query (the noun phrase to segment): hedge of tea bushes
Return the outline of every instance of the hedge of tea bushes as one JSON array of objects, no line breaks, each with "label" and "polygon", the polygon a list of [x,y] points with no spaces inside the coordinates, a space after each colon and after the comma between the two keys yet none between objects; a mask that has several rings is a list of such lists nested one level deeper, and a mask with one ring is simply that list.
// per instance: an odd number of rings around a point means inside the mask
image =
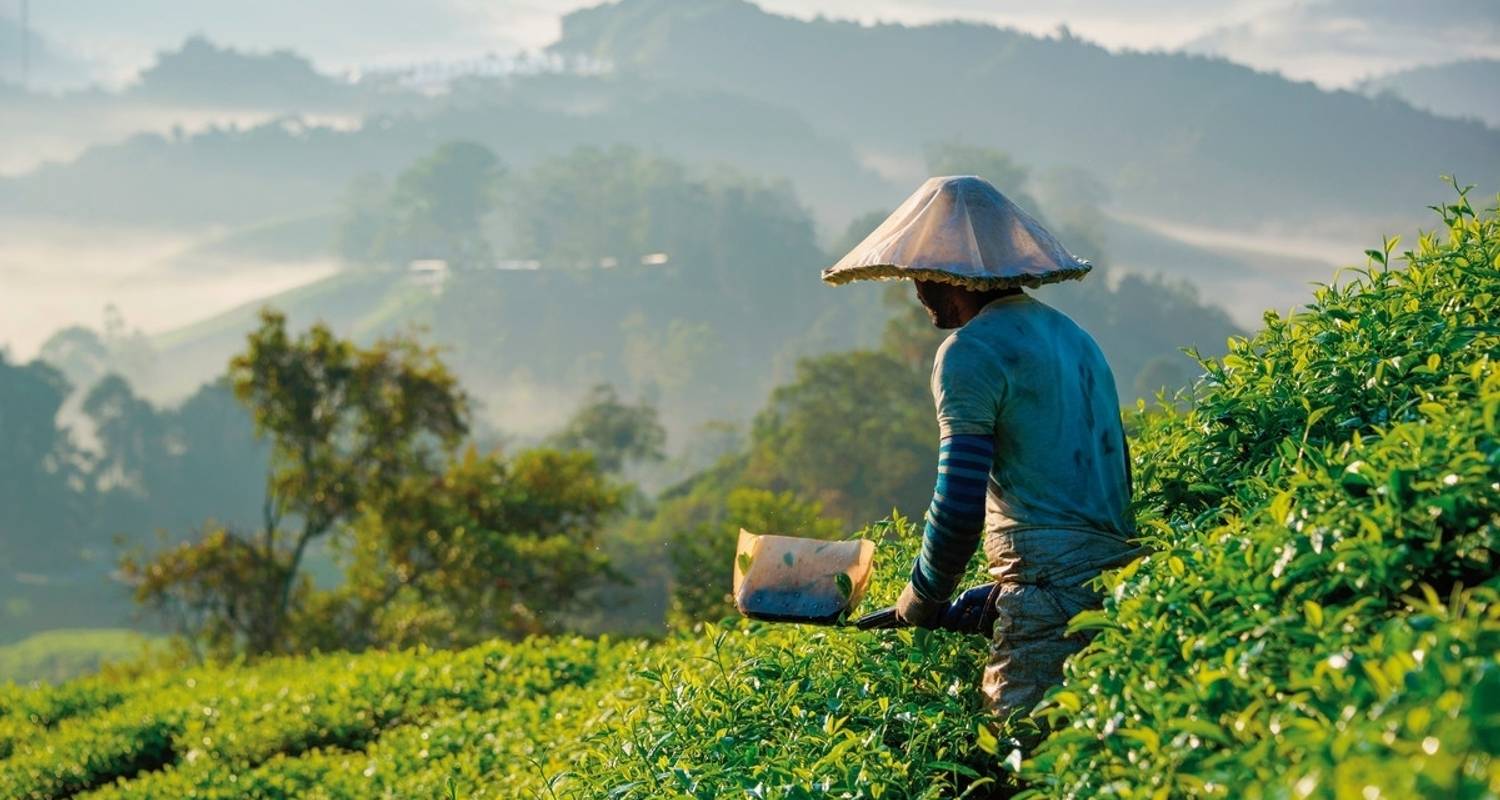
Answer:
[{"label": "hedge of tea bushes", "polygon": [[432,709],[428,714],[391,726],[361,746],[324,746],[305,751],[285,750],[250,766],[204,757],[88,793],[89,798],[288,798],[433,797],[503,798],[532,796],[559,767],[550,750],[576,736],[574,721],[586,712],[593,698],[584,685],[555,687],[551,692],[512,697],[506,704],[489,709],[452,705]]},{"label": "hedge of tea bushes", "polygon": [[[120,781],[123,792],[136,780],[145,787],[138,796],[243,796],[233,784],[267,760],[323,749],[360,750],[389,728],[460,712],[493,709],[591,680],[602,670],[613,673],[615,653],[623,647],[606,641],[556,640],[541,646],[531,642],[494,644],[455,653],[409,652],[300,659],[278,659],[256,666],[205,667],[179,673],[98,712],[73,715],[13,743],[13,752],[0,763],[0,798],[65,797]],[[54,690],[36,689],[42,699]]]},{"label": "hedge of tea bushes", "polygon": [[1066,686],[1052,696],[1041,715],[1058,728],[1025,768],[1038,797],[1467,798],[1500,797],[1500,613],[1496,567],[1500,546],[1500,226],[1493,212],[1476,215],[1463,199],[1443,209],[1448,240],[1426,237],[1403,270],[1384,268],[1387,252],[1373,253],[1374,267],[1343,286],[1320,288],[1310,310],[1285,319],[1268,315],[1266,329],[1209,367],[1192,410],[1137,419],[1136,453],[1154,554],[1105,578],[1106,608],[1074,622],[1100,632],[1092,647],[1069,663]]},{"label": "hedge of tea bushes", "polygon": [[[650,650],[634,677],[601,703],[599,713],[583,725],[592,733],[579,741],[577,756],[559,787],[560,796],[579,798],[944,798],[970,791],[981,798],[998,773],[999,762],[977,743],[984,718],[977,687],[985,646],[981,640],[953,634],[900,631],[871,632],[740,622],[725,626],[704,626],[700,633]],[[919,530],[899,518],[864,532],[880,543],[876,561],[884,565],[871,586],[869,608],[894,601],[919,541]]]},{"label": "hedge of tea bushes", "polygon": [[[685,633],[658,644],[540,640],[453,653],[400,653],[268,661],[252,667],[202,667],[121,686],[110,701],[37,729],[37,738],[0,763],[0,796],[128,798],[447,797],[501,798],[814,797],[938,798],[983,788],[998,762],[975,744],[982,713],[975,690],[983,645],[967,637],[906,631],[862,633],[742,622]],[[916,527],[899,519],[873,528],[883,564],[909,563],[918,541]],[[900,588],[898,569],[886,569],[872,586],[870,604],[891,602]],[[33,705],[60,704],[76,684],[31,693]]]}]

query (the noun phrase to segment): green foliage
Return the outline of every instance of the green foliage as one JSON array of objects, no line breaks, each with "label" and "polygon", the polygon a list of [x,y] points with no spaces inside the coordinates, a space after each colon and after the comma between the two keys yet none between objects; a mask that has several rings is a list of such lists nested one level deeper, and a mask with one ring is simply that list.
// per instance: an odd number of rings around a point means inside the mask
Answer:
[{"label": "green foliage", "polygon": [[413,259],[440,259],[455,267],[487,266],[493,255],[482,225],[499,201],[503,167],[493,152],[482,144],[466,141],[454,141],[443,144],[402,171],[388,191],[378,175],[363,175],[353,180],[346,194],[338,236],[339,251],[346,259],[359,263],[403,267]]},{"label": "green foliage", "polygon": [[[432,471],[435,454],[454,446],[467,429],[467,404],[454,379],[434,353],[409,340],[387,340],[362,350],[318,324],[300,338],[289,336],[284,315],[266,309],[244,352],[230,362],[230,379],[237,397],[249,407],[257,432],[271,439],[271,455],[262,526],[254,536],[244,536],[222,527],[208,526],[203,537],[152,557],[135,554],[122,559],[122,570],[134,587],[137,601],[162,613],[182,633],[215,654],[292,650],[297,637],[288,622],[310,610],[313,587],[300,567],[309,545],[352,521],[366,504],[377,503],[403,482]],[[330,610],[320,606],[308,619],[316,620]]]},{"label": "green foliage", "polygon": [[21,684],[33,682],[54,683],[94,672],[105,664],[136,659],[148,650],[152,640],[138,632],[124,629],[64,629],[37,634],[12,644],[0,645],[0,681],[14,681]]},{"label": "green foliage", "polygon": [[[536,702],[557,690],[587,684],[602,672],[612,672],[631,647],[579,640],[528,641],[447,653],[419,650],[385,654],[270,660],[254,668],[233,665],[150,675],[125,686],[85,682],[23,694],[24,705],[5,698],[0,730],[10,734],[10,749],[0,766],[0,797],[46,798],[97,789],[99,797],[223,797],[300,795],[326,783],[334,796],[367,796],[369,781],[396,781],[420,772],[428,757],[453,751],[453,738],[428,750],[431,727],[465,730],[478,739],[494,729],[472,725],[473,720],[505,721],[491,712],[520,707],[512,721],[537,720]],[[383,762],[361,757],[351,770],[347,754],[369,746],[371,756],[393,755]],[[491,757],[508,755],[496,747]]]},{"label": "green foliage", "polygon": [[[593,455],[538,449],[514,455],[454,453],[467,428],[467,399],[435,352],[407,339],[383,340],[364,350],[317,325],[301,337],[288,336],[283,316],[267,310],[246,351],[231,363],[231,381],[260,431],[270,439],[272,455],[262,526],[250,535],[209,523],[201,537],[150,556],[132,555],[121,566],[139,601],[161,614],[200,651],[217,656],[433,643],[459,647],[495,637],[561,630],[594,585],[613,576],[596,545],[597,530],[622,506],[622,491],[602,475]],[[316,589],[302,564],[310,544],[332,538],[345,570],[345,583],[334,589]]]},{"label": "green foliage", "polygon": [[[492,643],[457,653],[414,651],[267,660],[254,665],[203,666],[126,680],[94,678],[27,692],[0,685],[0,790],[4,797],[41,798],[83,792],[99,798],[440,796],[597,798],[716,797],[758,789],[758,797],[945,797],[959,787],[983,787],[988,756],[972,747],[980,701],[970,687],[978,675],[970,641],[958,636],[831,632],[809,635],[802,629],[739,623],[723,629],[712,626],[653,646],[572,639]],[[883,563],[907,562],[918,540],[910,524],[899,521],[866,532],[879,541]],[[890,570],[872,588],[872,602],[888,602],[900,586]]]},{"label": "green foliage", "polygon": [[665,458],[666,433],[658,419],[656,407],[645,403],[630,405],[622,402],[612,386],[605,384],[595,387],[563,428],[547,439],[546,444],[564,450],[580,450],[592,453],[601,469],[609,473],[619,473],[628,463],[659,462]]},{"label": "green foliage", "polygon": [[[472,447],[439,476],[410,478],[387,500],[370,509],[354,526],[354,546],[346,590],[357,598],[356,606],[370,609],[368,643],[390,646],[412,645],[463,646],[494,638],[566,630],[571,614],[582,611],[590,589],[614,577],[597,537],[604,521],[620,510],[625,492],[602,475],[590,453],[529,449],[508,460],[494,453],[482,457]],[[329,632],[333,646],[347,646],[351,635],[335,621]]]},{"label": "green foliage", "polygon": [[[954,797],[968,789],[983,797],[997,766],[990,755],[974,746],[983,714],[976,690],[980,663],[973,640],[959,635],[905,631],[859,633],[739,621],[722,628],[708,623],[645,654],[633,676],[608,697],[610,711],[597,717],[595,732],[585,739],[564,786],[564,797],[691,798],[746,796],[770,798],[856,797],[913,798]],[[862,532],[877,543],[878,571],[865,602],[873,607],[894,602],[920,539],[912,524],[898,517]]]},{"label": "green foliage", "polygon": [[[508,195],[507,206],[517,256],[542,260],[547,268],[598,268],[606,258],[623,267],[639,265],[643,257],[664,252],[672,262],[686,264],[699,281],[730,291],[744,302],[754,302],[776,287],[771,275],[792,276],[808,251],[815,251],[811,223],[787,181],[764,182],[730,173],[705,176],[692,175],[682,163],[625,146],[606,149],[583,147],[544,161],[519,178]],[[757,267],[749,275],[741,268],[752,253]]]},{"label": "green foliage", "polygon": [[49,528],[59,522],[72,523],[81,510],[79,501],[68,484],[78,474],[77,449],[65,431],[58,428],[55,418],[67,395],[67,381],[57,369],[38,361],[23,365],[13,364],[0,352],[0,450],[7,455],[0,463],[0,532],[0,561],[21,569],[38,569],[62,548],[35,546],[58,532]]},{"label": "green foliage", "polygon": [[894,507],[909,511],[923,508],[931,492],[931,472],[936,462],[937,430],[924,377],[896,358],[883,352],[855,352],[808,359],[798,364],[795,381],[776,389],[755,421],[746,475],[751,483],[775,489],[800,491],[819,501],[829,513],[847,521],[884,517]]},{"label": "green foliage", "polygon": [[1042,715],[1059,729],[1026,767],[1042,797],[1486,797],[1500,791],[1500,717],[1494,707],[1500,622],[1495,575],[1500,552],[1500,373],[1496,294],[1500,287],[1500,221],[1492,211],[1478,216],[1463,197],[1442,209],[1449,241],[1426,236],[1401,270],[1387,266],[1394,243],[1370,253],[1371,267],[1346,284],[1319,288],[1312,306],[1288,319],[1268,314],[1263,332],[1231,343],[1229,356],[1208,363],[1192,409],[1139,416],[1135,452],[1142,519],[1158,552],[1104,579],[1106,609],[1074,624],[1101,630],[1093,646],[1069,663],[1066,688],[1050,697]]}]

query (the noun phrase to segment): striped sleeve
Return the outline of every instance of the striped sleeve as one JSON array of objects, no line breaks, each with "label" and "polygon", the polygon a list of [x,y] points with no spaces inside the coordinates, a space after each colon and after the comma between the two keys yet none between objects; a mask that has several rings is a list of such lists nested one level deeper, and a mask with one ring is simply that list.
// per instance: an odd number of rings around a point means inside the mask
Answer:
[{"label": "striped sleeve", "polygon": [[944,437],[940,446],[935,490],[927,515],[922,551],[913,568],[911,584],[921,598],[933,602],[946,602],[954,592],[978,546],[984,525],[986,493],[995,450],[992,437],[988,435],[961,434]]}]

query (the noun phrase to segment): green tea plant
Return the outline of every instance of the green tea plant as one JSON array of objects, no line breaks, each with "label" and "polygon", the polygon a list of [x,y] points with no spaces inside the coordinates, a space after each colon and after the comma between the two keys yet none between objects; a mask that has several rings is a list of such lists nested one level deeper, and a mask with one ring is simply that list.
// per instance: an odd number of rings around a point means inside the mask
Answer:
[{"label": "green tea plant", "polygon": [[173,680],[95,714],[68,718],[33,739],[14,742],[13,751],[0,765],[0,796],[22,798],[65,796],[143,774],[144,796],[162,796],[150,788],[157,779],[193,795],[277,755],[295,755],[318,748],[360,749],[387,728],[459,710],[483,710],[594,678],[600,658],[614,646],[605,641],[561,640],[541,646],[533,642],[488,645],[455,653],[436,654],[421,650],[365,657],[333,656],[310,660],[285,658],[254,667],[206,667],[176,675]]},{"label": "green tea plant", "polygon": [[101,677],[90,677],[71,681],[61,686],[44,690],[27,689],[14,684],[0,685],[0,759],[9,757],[18,742],[40,735],[60,722],[73,716],[99,713],[119,704],[135,689]]},{"label": "green tea plant", "polygon": [[1100,631],[1094,645],[1070,662],[1065,687],[1051,695],[1042,714],[1057,730],[1025,767],[1039,797],[1493,797],[1500,792],[1500,737],[1496,560],[1500,550],[1500,326],[1495,319],[1500,282],[1500,224],[1493,213],[1477,214],[1463,196],[1442,209],[1449,239],[1425,236],[1402,270],[1388,266],[1390,247],[1369,253],[1373,266],[1349,284],[1319,288],[1314,305],[1287,319],[1268,314],[1266,329],[1252,339],[1232,342],[1230,356],[1208,363],[1192,410],[1138,418],[1137,472],[1145,481],[1143,516],[1157,552],[1105,578],[1106,607],[1073,623]]},{"label": "green tea plant", "polygon": [[[975,639],[951,634],[904,631],[859,632],[741,622],[728,626],[702,625],[697,632],[649,652],[635,678],[607,699],[596,719],[588,721],[576,765],[560,786],[567,797],[939,798],[955,796],[991,785],[994,759],[974,746],[982,713],[976,686],[984,647]],[[870,588],[873,603],[891,603],[905,578],[897,564],[909,564],[919,539],[915,527],[899,518],[864,532],[880,544],[877,559],[888,566]]]}]

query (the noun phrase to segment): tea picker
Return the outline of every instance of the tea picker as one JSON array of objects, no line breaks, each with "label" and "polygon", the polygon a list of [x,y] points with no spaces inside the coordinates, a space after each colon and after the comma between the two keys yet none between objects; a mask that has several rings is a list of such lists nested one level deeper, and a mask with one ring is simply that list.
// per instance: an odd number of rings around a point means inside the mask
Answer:
[{"label": "tea picker", "polygon": [[[953,330],[936,354],[932,383],[940,440],[934,494],[926,515],[922,548],[896,606],[856,620],[861,628],[907,625],[964,630],[992,635],[982,689],[997,714],[1029,710],[1060,677],[1063,661],[1087,642],[1086,634],[1067,634],[1068,620],[1101,602],[1089,582],[1103,569],[1126,563],[1144,552],[1133,544],[1130,468],[1114,377],[1095,341],[1068,317],[1021,290],[1086,276],[1092,266],[1070,254],[1044,227],[980,177],[932,177],[853,250],[821,274],[826,283],[910,278],[935,327]],[[777,537],[751,537],[736,559],[736,601],[745,614],[766,619],[832,622],[857,604],[867,583],[872,542],[815,542]],[[953,595],[982,539],[993,584]]]}]

